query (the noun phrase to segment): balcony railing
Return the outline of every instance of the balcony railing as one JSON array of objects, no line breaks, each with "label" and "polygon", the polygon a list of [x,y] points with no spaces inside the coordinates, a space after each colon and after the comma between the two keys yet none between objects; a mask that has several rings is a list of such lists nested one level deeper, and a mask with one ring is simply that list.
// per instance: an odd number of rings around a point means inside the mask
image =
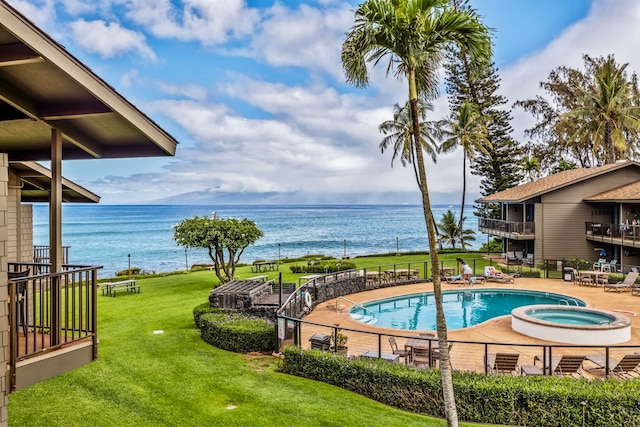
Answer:
[{"label": "balcony railing", "polygon": [[[33,245],[33,263],[50,263],[50,246],[44,245]],[[70,246],[62,246],[62,254],[63,258],[62,263],[66,265],[69,261],[69,250]]]},{"label": "balcony railing", "polygon": [[67,353],[74,344],[83,343],[91,348],[85,349],[85,361],[88,353],[91,361],[97,359],[97,270],[102,267],[77,266],[67,265],[63,266],[64,271],[59,273],[49,273],[50,265],[35,263],[9,263],[9,272],[29,270],[29,276],[9,280],[10,363],[11,390],[16,390],[16,382],[21,383],[16,377],[16,368],[19,363],[43,355],[54,356],[55,351],[64,349]]},{"label": "balcony railing", "polygon": [[521,222],[500,220],[488,218],[478,218],[478,226],[480,230],[492,234],[503,236],[528,235],[534,236],[535,232],[535,223],[531,221]]},{"label": "balcony railing", "polygon": [[640,247],[640,225],[612,224],[593,222],[585,222],[585,234],[588,239],[609,243],[636,247]]}]

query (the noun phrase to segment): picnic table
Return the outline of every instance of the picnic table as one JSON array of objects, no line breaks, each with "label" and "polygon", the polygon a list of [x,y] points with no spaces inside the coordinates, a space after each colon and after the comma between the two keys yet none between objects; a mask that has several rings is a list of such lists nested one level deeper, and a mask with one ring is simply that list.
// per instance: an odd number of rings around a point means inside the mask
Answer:
[{"label": "picnic table", "polygon": [[270,271],[277,271],[278,269],[278,263],[275,261],[263,261],[259,262],[254,262],[251,267],[251,271],[255,273]]},{"label": "picnic table", "polygon": [[140,293],[140,285],[137,284],[135,279],[130,279],[114,282],[106,282],[102,284],[102,294],[107,296],[111,296],[115,298],[118,290],[125,290],[128,292],[136,292]]}]

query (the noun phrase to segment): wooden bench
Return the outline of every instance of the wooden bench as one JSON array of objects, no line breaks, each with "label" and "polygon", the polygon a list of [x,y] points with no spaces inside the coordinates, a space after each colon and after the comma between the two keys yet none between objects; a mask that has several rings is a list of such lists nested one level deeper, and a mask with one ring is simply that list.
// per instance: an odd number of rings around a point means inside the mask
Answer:
[{"label": "wooden bench", "polygon": [[125,290],[128,292],[136,292],[140,293],[140,285],[137,284],[135,279],[126,280],[115,282],[107,282],[102,284],[102,293],[103,295],[115,297],[118,290]]}]

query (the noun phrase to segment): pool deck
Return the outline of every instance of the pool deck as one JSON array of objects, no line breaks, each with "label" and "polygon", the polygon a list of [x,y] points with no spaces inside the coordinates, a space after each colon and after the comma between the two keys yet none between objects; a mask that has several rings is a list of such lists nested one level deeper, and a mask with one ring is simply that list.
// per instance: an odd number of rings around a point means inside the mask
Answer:
[{"label": "pool deck", "polygon": [[[631,340],[619,345],[638,345],[639,348],[612,350],[610,356],[620,359],[623,354],[640,351],[640,297],[631,295],[629,291],[615,292],[605,292],[602,287],[580,286],[557,279],[551,280],[527,278],[517,278],[514,284],[507,284],[491,282],[472,286],[472,289],[509,289],[532,290],[562,294],[585,301],[588,307],[618,312],[631,318]],[[502,316],[472,327],[448,331],[448,340],[456,341],[510,343],[515,345],[510,347],[498,346],[489,346],[488,352],[517,352],[521,354],[519,365],[533,364],[533,357],[542,353],[542,347],[524,347],[517,344],[568,345],[532,338],[511,330],[511,316]],[[343,299],[333,299],[320,304],[304,319],[308,321],[347,328],[393,335],[412,336],[420,332],[392,329],[368,325],[352,319],[348,313],[353,304]],[[451,351],[452,365],[454,369],[484,371],[484,345],[455,343]],[[354,303],[358,304],[373,300],[408,294],[433,291],[433,283],[421,283],[367,291],[347,296]],[[349,354],[359,355],[368,350],[378,350],[378,336],[347,331]],[[308,348],[311,335],[316,333],[331,334],[331,330],[320,326],[302,325],[302,345]],[[604,349],[554,348],[554,354],[586,354],[603,353]],[[468,286],[451,285],[443,282],[442,291],[456,289],[471,289]],[[382,336],[382,352],[391,352],[386,336]],[[403,346],[404,338],[398,338],[398,345]],[[599,375],[598,371],[588,370],[589,374]],[[590,369],[589,362],[585,362],[585,368]],[[638,312],[639,316],[629,314]]]}]

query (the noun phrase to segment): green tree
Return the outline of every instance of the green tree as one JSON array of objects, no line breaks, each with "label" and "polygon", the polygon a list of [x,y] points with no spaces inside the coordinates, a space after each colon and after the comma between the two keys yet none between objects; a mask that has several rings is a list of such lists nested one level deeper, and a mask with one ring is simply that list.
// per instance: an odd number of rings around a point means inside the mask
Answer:
[{"label": "green tree", "polygon": [[[487,153],[478,152],[470,173],[480,177],[480,192],[482,196],[487,196],[517,185],[522,181],[522,177],[519,162],[522,154],[517,142],[511,136],[512,130],[510,109],[505,107],[508,99],[498,93],[500,81],[497,71],[489,57],[484,61],[474,61],[469,51],[457,44],[450,44],[445,64],[446,76],[445,82],[451,112],[457,112],[466,101],[473,105],[482,118],[482,122],[486,130],[486,136],[491,145]],[[475,216],[497,219],[501,218],[500,204],[480,204],[475,206]],[[453,7],[457,10],[471,10],[467,0],[452,0]]]},{"label": "green tree", "polygon": [[[397,104],[394,105],[393,114],[393,119],[386,121],[379,125],[379,131],[385,136],[378,146],[383,154],[389,146],[393,146],[393,153],[391,161],[392,168],[394,160],[399,157],[403,166],[412,165],[414,170],[414,175],[418,176],[417,166],[415,162],[412,140],[412,131],[413,127],[412,122],[410,105],[408,103],[401,107]],[[435,164],[437,160],[437,144],[435,139],[439,137],[439,130],[438,123],[426,121],[426,117],[427,111],[433,111],[433,105],[420,98],[418,103],[419,119],[421,138],[421,144],[424,151],[432,160]]]},{"label": "green tree", "polygon": [[522,160],[522,169],[525,175],[529,182],[531,182],[539,178],[541,170],[540,169],[540,163],[538,159],[534,157],[525,156]]},{"label": "green tree", "polygon": [[629,78],[626,73],[627,64],[620,66],[616,64],[613,55],[594,58],[583,54],[583,70],[562,66],[551,71],[547,80],[539,84],[547,95],[519,101],[514,104],[532,114],[537,121],[533,127],[525,131],[526,135],[534,139],[530,150],[531,154],[539,159],[543,173],[548,173],[562,160],[575,163],[581,167],[587,167],[621,158],[636,160],[640,157],[638,144],[639,92],[637,78],[634,72]]},{"label": "green tree", "polygon": [[463,230],[463,224],[466,219],[464,216],[459,222],[456,218],[456,214],[450,210],[449,210],[443,214],[441,222],[437,225],[440,231],[439,236],[440,239],[443,243],[451,245],[451,249],[456,249],[456,245],[458,241],[464,250],[466,244],[476,240],[474,231],[470,229]]},{"label": "green tree", "polygon": [[[603,153],[599,157],[606,163],[615,163],[617,155],[625,155],[628,150],[628,143],[637,141],[640,129],[640,107],[633,102],[635,93],[631,81],[627,78],[625,70],[629,64],[618,66],[615,61],[613,55],[609,55],[595,70],[595,86],[586,89],[580,88],[581,95],[578,100],[579,106],[561,116],[561,120],[578,118],[582,124],[576,130],[572,140],[591,140],[594,144],[593,151]],[[629,135],[634,139],[629,141]]]},{"label": "green tree", "polygon": [[473,60],[483,60],[490,56],[491,49],[487,28],[478,21],[476,14],[452,10],[447,0],[368,0],[358,6],[355,13],[355,24],[348,32],[342,47],[342,63],[348,82],[358,87],[366,87],[370,81],[367,63],[377,64],[388,59],[387,72],[393,72],[396,76],[406,78],[409,90],[408,96],[413,124],[413,139],[412,148],[418,173],[417,183],[421,193],[429,244],[432,267],[434,294],[436,302],[436,321],[439,345],[441,350],[440,362],[445,414],[449,426],[457,426],[458,422],[451,373],[451,363],[448,348],[446,322],[443,310],[435,225],[430,200],[421,140],[418,106],[419,93],[426,93],[435,89],[435,74],[445,46],[451,42],[463,44]]},{"label": "green tree", "polygon": [[468,102],[464,102],[457,111],[452,112],[450,119],[444,122],[445,129],[442,133],[446,136],[439,148],[439,152],[446,153],[454,151],[458,146],[462,148],[463,154],[463,171],[462,200],[460,216],[460,229],[463,228],[464,209],[466,200],[466,164],[468,159],[472,166],[476,158],[476,153],[480,152],[488,156],[492,147],[491,142],[487,139],[486,130],[481,116],[476,110],[474,106]]},{"label": "green tree", "polygon": [[245,218],[241,220],[233,218],[218,218],[215,213],[210,217],[196,217],[183,220],[173,226],[174,231],[173,238],[179,246],[187,248],[198,248],[207,249],[209,256],[214,263],[215,274],[223,284],[233,279],[236,267],[244,250],[250,245],[256,242],[264,233],[257,227],[256,223]]}]

